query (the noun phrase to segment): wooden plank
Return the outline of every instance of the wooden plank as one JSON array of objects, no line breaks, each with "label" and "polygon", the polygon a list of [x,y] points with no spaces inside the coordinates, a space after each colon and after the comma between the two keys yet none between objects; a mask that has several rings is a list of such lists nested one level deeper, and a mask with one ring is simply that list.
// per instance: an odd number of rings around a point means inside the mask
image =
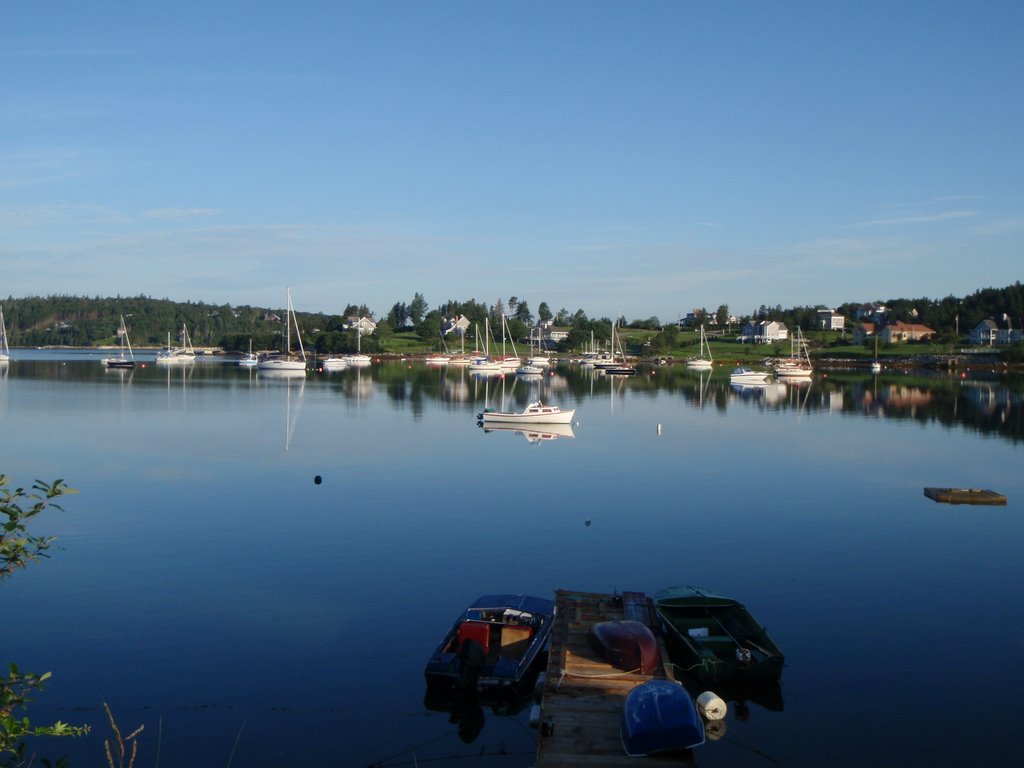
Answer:
[{"label": "wooden plank", "polygon": [[1007,497],[994,491],[986,489],[924,487],[924,496],[941,503],[958,504],[989,505],[1007,505]]}]

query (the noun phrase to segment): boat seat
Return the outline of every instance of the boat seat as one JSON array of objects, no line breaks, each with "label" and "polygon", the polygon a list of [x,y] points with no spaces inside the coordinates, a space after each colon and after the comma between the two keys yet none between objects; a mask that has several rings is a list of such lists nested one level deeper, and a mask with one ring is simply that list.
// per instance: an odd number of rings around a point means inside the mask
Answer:
[{"label": "boat seat", "polygon": [[524,653],[529,644],[533,631],[531,627],[525,626],[503,625],[501,629],[501,636],[500,643],[502,655],[507,656],[519,657]]},{"label": "boat seat", "polygon": [[460,645],[467,639],[472,639],[481,645],[485,653],[489,652],[490,648],[490,623],[486,622],[467,620],[460,625],[458,634]]}]

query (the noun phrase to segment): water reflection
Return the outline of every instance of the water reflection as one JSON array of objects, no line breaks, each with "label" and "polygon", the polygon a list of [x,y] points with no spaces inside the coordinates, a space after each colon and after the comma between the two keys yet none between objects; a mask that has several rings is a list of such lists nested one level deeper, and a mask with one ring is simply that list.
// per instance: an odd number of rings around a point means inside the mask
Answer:
[{"label": "water reflection", "polygon": [[[855,371],[825,371],[806,382],[774,382],[755,388],[730,386],[728,370],[692,371],[683,366],[650,367],[631,378],[609,377],[594,369],[562,363],[553,366],[542,376],[530,379],[513,376],[477,377],[462,367],[435,367],[421,363],[395,362],[342,371],[331,375],[309,373],[308,386],[326,386],[344,398],[359,402],[380,395],[393,402],[410,403],[415,418],[420,418],[431,402],[444,403],[453,411],[479,412],[481,406],[494,405],[506,410],[517,410],[536,399],[585,410],[600,401],[615,414],[626,395],[672,393],[699,410],[725,411],[731,407],[750,407],[767,411],[796,411],[803,414],[823,413],[937,423],[1002,436],[1015,442],[1024,438],[1024,377],[972,371],[966,375],[925,371],[892,371],[877,375]],[[161,369],[144,363],[131,370],[107,369],[96,364],[97,356],[86,353],[59,353],[57,360],[43,355],[49,351],[19,350],[19,357],[2,370],[10,378],[79,380],[138,386],[179,384],[183,389],[199,386],[229,387],[252,383],[255,373],[226,360],[211,359],[182,370]],[[260,381],[267,381],[266,372],[259,372]]]},{"label": "water reflection", "polygon": [[538,424],[528,427],[524,425],[494,424],[488,424],[482,427],[485,434],[492,432],[504,432],[521,435],[531,444],[536,444],[561,438],[575,438],[571,424]]}]

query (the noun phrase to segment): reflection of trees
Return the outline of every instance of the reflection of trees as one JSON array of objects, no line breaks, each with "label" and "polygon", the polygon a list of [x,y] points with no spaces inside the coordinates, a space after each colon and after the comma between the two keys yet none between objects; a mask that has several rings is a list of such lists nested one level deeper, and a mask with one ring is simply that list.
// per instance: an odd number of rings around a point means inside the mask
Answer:
[{"label": "reflection of trees", "polygon": [[539,382],[529,383],[511,376],[476,379],[463,368],[440,369],[404,363],[375,366],[371,370],[377,385],[392,401],[408,403],[418,412],[426,399],[447,402],[451,410],[477,410],[485,404],[504,403],[506,407],[520,407],[539,396],[566,407],[582,407],[589,400],[628,395],[633,398],[654,397],[668,392],[680,396],[696,409],[756,408],[762,410],[841,413],[845,415],[933,423],[1003,436],[1014,441],[1024,439],[1024,381],[1019,377],[972,375],[967,381],[942,375],[906,375],[868,377],[863,374],[832,373],[798,385],[774,383],[760,392],[736,392],[730,385],[725,367],[710,374],[694,372],[677,365],[642,369],[639,375],[626,379],[614,378],[574,365],[557,365]]}]

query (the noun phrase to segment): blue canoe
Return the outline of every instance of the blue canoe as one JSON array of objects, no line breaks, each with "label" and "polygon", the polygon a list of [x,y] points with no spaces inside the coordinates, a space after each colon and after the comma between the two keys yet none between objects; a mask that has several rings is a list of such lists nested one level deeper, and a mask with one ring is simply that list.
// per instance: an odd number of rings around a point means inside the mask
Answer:
[{"label": "blue canoe", "polygon": [[703,744],[705,737],[703,722],[689,693],[678,683],[660,679],[646,682],[633,689],[626,698],[622,712],[621,735],[623,746],[627,755],[637,757],[665,752],[680,751]]}]

